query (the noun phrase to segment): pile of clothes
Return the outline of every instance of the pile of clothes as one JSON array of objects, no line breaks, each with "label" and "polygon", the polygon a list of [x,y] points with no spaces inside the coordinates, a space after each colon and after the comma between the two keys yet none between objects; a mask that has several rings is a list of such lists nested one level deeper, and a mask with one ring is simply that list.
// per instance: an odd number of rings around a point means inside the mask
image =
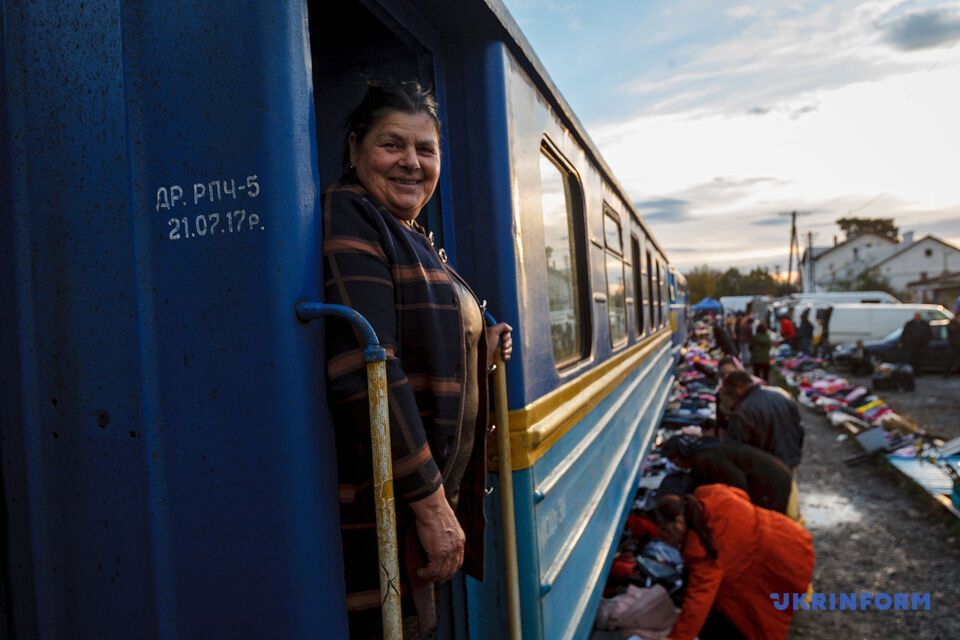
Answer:
[{"label": "pile of clothes", "polygon": [[[876,383],[875,375],[873,390],[852,383],[847,379],[824,368],[824,362],[807,356],[795,357],[786,351],[775,356],[775,367],[789,388],[795,393],[799,403],[825,416],[834,427],[846,427],[855,434],[866,453],[847,459],[847,464],[854,464],[865,460],[875,454],[885,454],[891,464],[931,493],[949,495],[956,509],[960,509],[960,438],[944,443],[895,411],[876,391],[885,388]],[[881,365],[876,373],[882,380],[887,373],[895,382],[899,365]],[[889,373],[882,370],[883,366],[891,367]]]},{"label": "pile of clothes", "polygon": [[[678,608],[683,600],[683,558],[678,549],[659,538],[652,512],[660,496],[671,494],[685,495],[691,490],[689,474],[675,466],[654,448],[642,465],[636,496],[611,567],[596,619],[596,638],[605,637],[602,633],[616,631],[620,637],[651,639],[667,638],[678,615]],[[716,364],[723,354],[713,342],[711,324],[698,322],[682,352],[673,389],[655,439],[657,445],[677,434],[700,437],[702,425],[715,419],[719,377]]]},{"label": "pile of clothes", "polygon": [[896,413],[881,397],[866,387],[854,384],[845,378],[823,368],[822,360],[805,357],[798,358],[784,358],[776,360],[776,366],[786,384],[795,394],[799,403],[819,413],[825,414],[832,424],[839,427],[848,422],[853,423],[859,431],[882,426],[888,445],[915,446],[923,441],[923,431],[915,424]]}]

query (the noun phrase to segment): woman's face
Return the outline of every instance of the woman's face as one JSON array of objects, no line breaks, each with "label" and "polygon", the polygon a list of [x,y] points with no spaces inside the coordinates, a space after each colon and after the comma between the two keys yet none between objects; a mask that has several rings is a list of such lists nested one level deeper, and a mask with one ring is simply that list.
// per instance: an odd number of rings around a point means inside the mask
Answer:
[{"label": "woman's face", "polygon": [[669,521],[659,524],[658,529],[661,537],[665,541],[677,548],[682,550],[687,529],[684,517],[681,515]]},{"label": "woman's face", "polygon": [[400,112],[388,112],[375,123],[362,140],[358,140],[355,134],[351,133],[349,138],[351,162],[355,165],[359,182],[397,218],[404,221],[413,221],[432,196],[437,184],[440,170],[439,138],[436,126],[431,117],[425,113],[411,114]]}]

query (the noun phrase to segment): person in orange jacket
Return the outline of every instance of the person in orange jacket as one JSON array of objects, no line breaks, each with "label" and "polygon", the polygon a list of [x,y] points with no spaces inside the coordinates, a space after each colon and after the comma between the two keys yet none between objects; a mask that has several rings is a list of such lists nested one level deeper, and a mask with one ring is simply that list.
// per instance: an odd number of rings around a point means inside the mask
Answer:
[{"label": "person in orange jacket", "polygon": [[779,318],[780,334],[782,339],[790,345],[792,349],[797,349],[797,331],[795,326],[789,315],[785,314]]},{"label": "person in orange jacket", "polygon": [[814,553],[812,537],[803,527],[782,514],[754,506],[743,490],[722,484],[703,485],[687,496],[667,495],[656,504],[656,517],[662,538],[681,549],[688,572],[688,576],[682,611],[670,634],[672,640],[692,640],[699,635],[701,640],[711,638],[786,639],[793,613],[792,607],[777,609],[771,594],[806,593],[813,575]]}]

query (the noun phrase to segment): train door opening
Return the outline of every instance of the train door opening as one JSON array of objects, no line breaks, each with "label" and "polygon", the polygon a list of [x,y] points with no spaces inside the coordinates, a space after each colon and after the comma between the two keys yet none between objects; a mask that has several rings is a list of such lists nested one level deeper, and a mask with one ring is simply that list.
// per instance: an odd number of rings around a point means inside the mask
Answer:
[{"label": "train door opening", "polygon": [[[362,100],[368,81],[401,81],[416,79],[424,87],[435,88],[434,63],[431,52],[378,3],[358,0],[315,0],[309,4],[309,20],[320,187],[324,188],[338,180],[345,169],[343,154],[345,135],[344,124],[351,110]],[[439,184],[436,192],[417,220],[436,234],[442,246]]]},{"label": "train door opening", "polygon": [[[346,134],[344,124],[350,112],[363,98],[368,81],[404,81],[413,79],[436,92],[433,54],[384,7],[391,3],[362,0],[311,0],[308,5],[319,178],[321,189],[336,182],[346,168],[343,155]],[[445,640],[466,637],[466,607],[465,584],[459,573],[456,578],[439,589],[437,606],[439,622],[436,637]],[[443,187],[443,172],[433,197],[418,218],[418,222],[435,233],[439,247],[443,241],[440,191]],[[415,612],[405,604],[404,618]]]}]

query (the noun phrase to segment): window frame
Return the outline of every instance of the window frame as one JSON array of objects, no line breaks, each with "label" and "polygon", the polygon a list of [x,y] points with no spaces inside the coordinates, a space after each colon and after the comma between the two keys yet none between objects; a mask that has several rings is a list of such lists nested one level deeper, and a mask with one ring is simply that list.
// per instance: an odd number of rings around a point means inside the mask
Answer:
[{"label": "window frame", "polygon": [[[576,279],[574,283],[574,299],[577,328],[577,349],[574,354],[561,360],[557,360],[553,349],[552,326],[551,322],[551,355],[556,369],[560,372],[567,370],[590,357],[592,341],[592,311],[591,306],[592,294],[589,273],[586,221],[586,210],[585,197],[581,179],[578,172],[548,136],[544,135],[540,142],[538,162],[544,159],[552,163],[563,179],[567,209],[570,250],[575,266],[572,271]],[[542,173],[537,166],[540,184],[541,223],[543,220],[543,208]],[[550,310],[548,294],[547,308],[548,322]],[[544,237],[544,251],[547,244]]]},{"label": "window frame", "polygon": [[[630,334],[626,298],[626,272],[623,236],[623,226],[618,213],[604,201],[602,217],[603,230],[604,276],[606,286],[608,331],[611,349],[616,350],[628,344]],[[620,274],[623,287],[623,337],[614,342],[613,329],[613,319],[608,264],[610,258],[616,259],[620,266]],[[616,225],[619,248],[610,247],[608,243],[607,226],[608,218]]]},{"label": "window frame", "polygon": [[662,328],[664,325],[663,298],[663,284],[661,262],[659,255],[655,260],[657,291],[657,313],[658,327]]},{"label": "window frame", "polygon": [[[657,328],[656,321],[656,312],[654,304],[654,294],[653,296],[654,283],[653,258],[651,249],[646,248],[646,277],[647,289],[646,293],[648,297],[649,321],[649,325],[651,332],[655,332]],[[649,242],[649,238],[646,240]]]},{"label": "window frame", "polygon": [[632,281],[634,289],[634,336],[639,339],[647,334],[646,319],[644,309],[646,302],[643,293],[643,277],[644,279],[642,252],[641,244],[639,238],[636,234],[630,233],[632,261],[633,265],[632,276]]}]

